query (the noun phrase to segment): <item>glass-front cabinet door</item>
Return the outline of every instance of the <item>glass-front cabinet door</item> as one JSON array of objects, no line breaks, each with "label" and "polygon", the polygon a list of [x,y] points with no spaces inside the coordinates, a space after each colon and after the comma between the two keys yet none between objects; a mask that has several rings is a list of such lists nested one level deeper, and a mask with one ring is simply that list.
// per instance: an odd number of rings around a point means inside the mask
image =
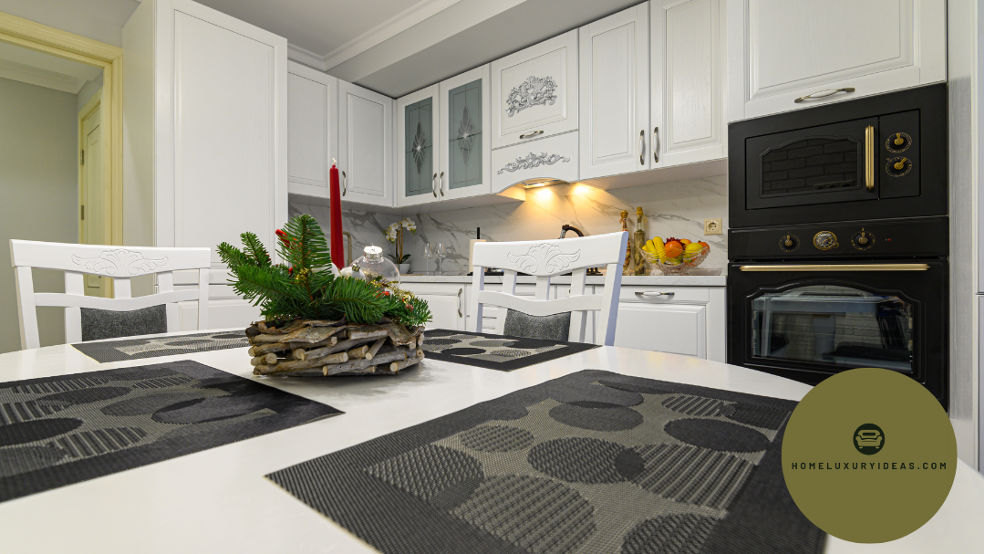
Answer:
[{"label": "glass-front cabinet door", "polygon": [[439,172],[439,123],[438,119],[439,111],[438,84],[406,96],[397,101],[398,123],[398,198],[400,206],[438,201],[439,196],[438,184]]},{"label": "glass-front cabinet door", "polygon": [[441,166],[438,172],[438,194],[441,199],[487,194],[491,191],[489,144],[487,133],[489,122],[488,95],[489,89],[489,66],[483,66],[442,82],[440,86],[441,114]]}]

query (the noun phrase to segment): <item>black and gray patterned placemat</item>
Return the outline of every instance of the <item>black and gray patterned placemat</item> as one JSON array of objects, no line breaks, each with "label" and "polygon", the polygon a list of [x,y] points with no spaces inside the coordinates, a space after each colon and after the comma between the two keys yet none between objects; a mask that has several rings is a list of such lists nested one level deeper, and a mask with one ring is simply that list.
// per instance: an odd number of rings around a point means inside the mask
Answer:
[{"label": "black and gray patterned placemat", "polygon": [[174,336],[132,338],[94,342],[84,342],[71,345],[99,362],[109,362],[124,361],[171,355],[180,355],[208,351],[245,347],[250,346],[244,331],[212,331],[208,332]]},{"label": "black and gray patterned placemat", "polygon": [[4,383],[0,383],[0,502],[98,477],[311,422],[341,412],[328,406],[191,361],[182,361]]},{"label": "black and gray patterned placemat", "polygon": [[633,377],[587,369],[328,455],[275,472],[267,477],[383,552],[407,553],[462,552],[623,552],[818,552],[825,536],[800,513],[786,490],[780,464],[782,430],[796,402]]},{"label": "black and gray patterned placemat", "polygon": [[446,361],[492,369],[508,371],[551,360],[598,347],[594,344],[533,339],[455,330],[436,329],[425,331],[425,339],[422,346],[427,358]]}]

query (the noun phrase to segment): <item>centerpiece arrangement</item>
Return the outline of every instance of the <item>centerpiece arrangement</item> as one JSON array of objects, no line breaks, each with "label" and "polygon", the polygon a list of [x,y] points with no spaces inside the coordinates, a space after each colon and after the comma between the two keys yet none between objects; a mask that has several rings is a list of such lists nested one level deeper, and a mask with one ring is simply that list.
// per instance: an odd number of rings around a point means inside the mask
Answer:
[{"label": "centerpiece arrangement", "polygon": [[340,276],[334,269],[325,235],[311,215],[301,215],[293,218],[277,232],[279,257],[285,263],[276,263],[256,235],[248,232],[242,234],[243,250],[223,242],[217,251],[231,273],[230,282],[237,294],[261,308],[264,320],[256,322],[246,329],[255,375],[319,376],[378,374],[394,374],[423,360],[423,325],[432,318],[427,303],[376,275],[365,273],[357,277]]}]

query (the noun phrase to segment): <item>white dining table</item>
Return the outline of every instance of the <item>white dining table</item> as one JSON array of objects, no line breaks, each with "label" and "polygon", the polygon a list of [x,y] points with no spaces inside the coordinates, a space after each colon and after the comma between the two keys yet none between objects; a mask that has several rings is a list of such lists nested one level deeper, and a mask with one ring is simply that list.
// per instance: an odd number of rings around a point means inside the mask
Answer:
[{"label": "white dining table", "polygon": [[[225,552],[248,553],[299,552],[339,553],[372,551],[371,547],[263,477],[271,472],[457,411],[463,408],[584,369],[601,369],[629,375],[794,400],[802,399],[811,386],[761,372],[693,357],[618,347],[601,347],[509,372],[426,359],[415,369],[392,376],[365,378],[254,378],[246,348],[177,355],[101,364],[67,344],[0,354],[0,382],[144,365],[172,360],[189,359],[332,406],[345,413],[292,428],[0,503],[0,553],[42,552]],[[825,552],[970,552],[984,548],[984,477],[960,461],[949,497],[935,516],[920,529],[894,542],[879,544],[855,544],[827,536]]]}]

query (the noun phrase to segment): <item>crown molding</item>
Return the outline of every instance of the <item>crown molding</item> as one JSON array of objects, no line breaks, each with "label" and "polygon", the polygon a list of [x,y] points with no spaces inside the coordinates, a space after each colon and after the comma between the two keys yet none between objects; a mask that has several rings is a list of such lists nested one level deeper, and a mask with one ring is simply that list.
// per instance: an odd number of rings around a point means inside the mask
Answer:
[{"label": "crown molding", "polygon": [[317,70],[323,72],[327,70],[325,57],[299,46],[292,44],[288,44],[288,59]]},{"label": "crown molding", "polygon": [[425,20],[456,4],[462,0],[423,0],[412,5],[385,21],[323,56],[324,70],[327,71],[405,31]]}]

